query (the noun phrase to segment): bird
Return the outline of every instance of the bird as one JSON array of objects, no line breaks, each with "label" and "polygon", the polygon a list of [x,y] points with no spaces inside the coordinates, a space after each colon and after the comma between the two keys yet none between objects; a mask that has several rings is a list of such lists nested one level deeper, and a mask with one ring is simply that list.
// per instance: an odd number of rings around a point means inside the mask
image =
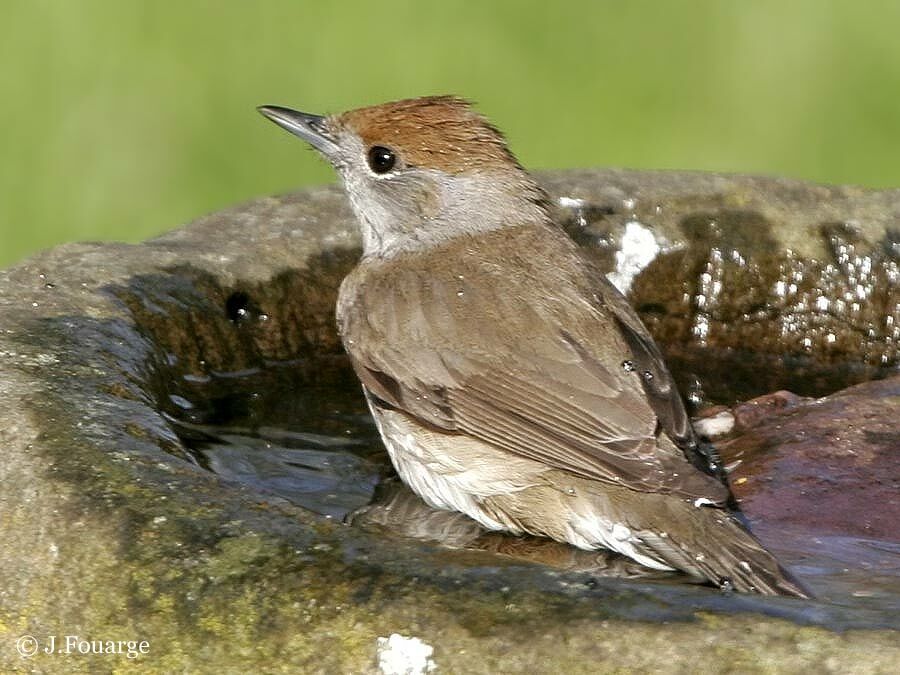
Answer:
[{"label": "bird", "polygon": [[738,592],[805,597],[809,594],[744,525],[715,449],[699,441],[661,352],[628,301],[551,217],[549,196],[512,153],[504,135],[467,100],[450,95],[409,98],[322,117],[271,104],[257,108],[265,117],[309,143],[330,163],[340,177],[361,231],[362,256],[340,285],[335,313],[340,336],[397,475],[431,507],[464,513],[489,530],[543,536],[587,550],[610,549],[654,570],[679,570],[695,581]]}]

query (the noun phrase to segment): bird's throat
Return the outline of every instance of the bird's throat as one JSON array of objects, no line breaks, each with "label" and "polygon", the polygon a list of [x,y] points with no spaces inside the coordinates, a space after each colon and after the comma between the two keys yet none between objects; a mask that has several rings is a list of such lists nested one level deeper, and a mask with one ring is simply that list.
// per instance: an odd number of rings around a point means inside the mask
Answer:
[{"label": "bird's throat", "polygon": [[361,229],[364,257],[388,258],[402,253],[427,249],[458,237],[468,237],[508,227],[542,223],[549,221],[545,193],[526,175],[521,179],[511,181],[505,176],[479,174],[438,178],[426,187],[422,184],[399,194],[395,189],[393,200],[366,199],[352,190],[348,192]]}]

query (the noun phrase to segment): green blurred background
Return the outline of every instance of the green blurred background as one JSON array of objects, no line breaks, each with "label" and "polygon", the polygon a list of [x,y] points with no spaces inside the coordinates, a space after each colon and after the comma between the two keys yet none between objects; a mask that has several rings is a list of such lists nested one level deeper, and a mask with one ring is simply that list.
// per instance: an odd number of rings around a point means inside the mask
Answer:
[{"label": "green blurred background", "polygon": [[508,135],[514,150],[528,167],[552,168],[602,165],[756,172],[878,187],[900,185],[900,2],[819,1],[552,2],[472,1],[416,2],[238,1],[1,0],[0,13],[0,265],[6,265],[39,248],[70,240],[121,239],[134,242],[240,200],[334,179],[328,168],[293,139],[254,113],[256,104],[277,103],[313,112],[330,112],[391,99],[433,93],[456,93],[473,99]]}]

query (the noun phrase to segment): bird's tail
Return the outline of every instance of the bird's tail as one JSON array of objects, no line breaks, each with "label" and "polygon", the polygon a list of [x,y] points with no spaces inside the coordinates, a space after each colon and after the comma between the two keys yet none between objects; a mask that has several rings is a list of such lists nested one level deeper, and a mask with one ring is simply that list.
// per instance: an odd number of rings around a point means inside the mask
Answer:
[{"label": "bird's tail", "polygon": [[810,598],[810,593],[792,577],[736,517],[725,509],[707,506],[697,506],[685,500],[677,516],[680,526],[677,540],[663,532],[643,530],[636,534],[648,549],[647,553],[675,568],[724,588],[732,588],[740,592]]}]

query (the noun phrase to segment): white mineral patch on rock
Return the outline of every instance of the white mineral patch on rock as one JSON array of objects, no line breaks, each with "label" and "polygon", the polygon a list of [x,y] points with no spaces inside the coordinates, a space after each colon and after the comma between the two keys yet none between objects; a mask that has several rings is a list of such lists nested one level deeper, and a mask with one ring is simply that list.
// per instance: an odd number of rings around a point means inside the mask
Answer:
[{"label": "white mineral patch on rock", "polygon": [[724,435],[731,432],[734,427],[735,420],[733,414],[728,411],[723,411],[711,417],[699,419],[694,421],[694,428],[700,434],[712,438]]},{"label": "white mineral patch on rock", "polygon": [[378,665],[380,672],[386,675],[422,675],[435,670],[436,664],[432,659],[433,647],[414,637],[405,637],[393,632],[388,638],[382,637],[377,637],[377,653]]},{"label": "white mineral patch on rock", "polygon": [[625,226],[625,231],[621,240],[621,249],[615,253],[616,269],[607,275],[608,279],[624,294],[628,292],[634,279],[659,253],[661,249],[652,232],[640,223],[636,221],[628,221]]}]

